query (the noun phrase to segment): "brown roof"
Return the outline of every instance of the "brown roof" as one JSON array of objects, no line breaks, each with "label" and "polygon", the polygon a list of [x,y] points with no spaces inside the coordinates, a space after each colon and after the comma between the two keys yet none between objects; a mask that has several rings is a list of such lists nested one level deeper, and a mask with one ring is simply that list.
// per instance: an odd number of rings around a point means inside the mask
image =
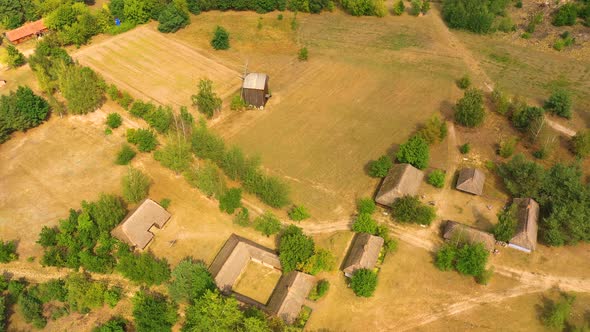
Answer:
[{"label": "brown roof", "polygon": [[424,173],[416,168],[409,164],[395,164],[390,170],[388,174],[383,181],[377,194],[375,200],[378,203],[385,206],[390,206],[395,200],[397,198],[407,195],[416,195],[419,187],[424,177]]},{"label": "brown roof", "polygon": [[539,206],[537,202],[531,198],[515,198],[512,205],[516,205],[517,217],[518,222],[515,234],[509,243],[531,251],[536,249],[538,228]]},{"label": "brown roof", "polygon": [[373,269],[376,264],[382,247],[384,243],[384,239],[380,237],[365,233],[361,233],[356,235],[351,246],[349,253],[343,266],[343,272],[348,276],[352,276],[355,270],[360,269]]},{"label": "brown roof", "polygon": [[46,31],[47,29],[43,23],[42,19],[36,21],[24,24],[24,25],[16,29],[6,32],[6,37],[10,42],[14,42],[19,40],[36,34],[40,32]]},{"label": "brown roof", "polygon": [[459,190],[477,195],[481,195],[483,191],[483,187],[485,182],[485,174],[481,170],[473,168],[465,168],[460,171],[456,186],[457,189]]},{"label": "brown roof", "polygon": [[164,226],[171,216],[165,209],[151,199],[145,199],[140,205],[123,220],[111,233],[115,237],[127,243],[140,249],[143,249],[147,246],[154,236],[149,230],[153,226],[160,228]]},{"label": "brown roof", "polygon": [[486,249],[490,251],[494,249],[495,242],[495,238],[492,234],[479,230],[469,226],[452,221],[447,221],[445,226],[443,235],[444,239],[473,244],[479,243],[483,244]]},{"label": "brown roof", "polygon": [[265,88],[268,77],[266,74],[260,73],[250,73],[245,76],[243,83],[243,88],[246,89],[264,90]]},{"label": "brown roof", "polygon": [[281,265],[277,254],[272,250],[259,245],[254,242],[234,234],[232,234],[219,252],[210,266],[209,269],[219,289],[225,292],[230,292],[235,282],[247,264],[251,260],[276,269],[281,269]]},{"label": "brown roof", "polygon": [[276,315],[284,320],[288,323],[292,323],[297,318],[306,298],[316,282],[313,276],[297,271],[293,271],[281,277],[269,301],[267,308],[269,312]]}]

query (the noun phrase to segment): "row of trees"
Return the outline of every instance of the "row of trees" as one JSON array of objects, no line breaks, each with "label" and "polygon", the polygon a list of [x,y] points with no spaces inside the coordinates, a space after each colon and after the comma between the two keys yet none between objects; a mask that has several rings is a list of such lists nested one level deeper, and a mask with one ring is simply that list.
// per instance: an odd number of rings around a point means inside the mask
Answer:
[{"label": "row of trees", "polygon": [[41,124],[48,116],[50,108],[48,102],[43,98],[35,94],[29,87],[23,86],[19,86],[16,92],[12,91],[7,95],[0,96],[0,143],[7,141],[10,137],[11,133],[15,131],[25,131]]},{"label": "row of trees", "polygon": [[493,31],[494,22],[498,16],[506,16],[505,10],[510,1],[504,0],[494,0],[490,1],[480,0],[448,0],[443,3],[442,10],[442,14],[443,18],[449,27],[457,29],[462,29],[478,33],[488,33]]}]

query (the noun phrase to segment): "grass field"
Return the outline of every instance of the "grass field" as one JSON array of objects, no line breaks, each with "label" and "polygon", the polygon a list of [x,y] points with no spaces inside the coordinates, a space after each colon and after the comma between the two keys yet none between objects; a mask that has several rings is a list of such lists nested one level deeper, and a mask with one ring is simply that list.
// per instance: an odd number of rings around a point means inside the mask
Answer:
[{"label": "grass field", "polygon": [[281,272],[272,268],[268,267],[256,262],[250,261],[241,273],[233,287],[233,291],[253,299],[260,303],[265,304],[267,303],[281,276]]}]

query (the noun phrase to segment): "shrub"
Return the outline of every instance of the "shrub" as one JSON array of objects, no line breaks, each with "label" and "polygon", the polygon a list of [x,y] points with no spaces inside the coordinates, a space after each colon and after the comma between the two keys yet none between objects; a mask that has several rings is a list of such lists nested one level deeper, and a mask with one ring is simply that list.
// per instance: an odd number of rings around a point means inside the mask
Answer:
[{"label": "shrub", "polygon": [[459,150],[461,154],[466,154],[470,152],[471,148],[471,147],[469,143],[465,143],[459,147]]},{"label": "shrub", "polygon": [[517,222],[515,214],[516,212],[516,206],[514,206],[509,209],[502,211],[498,214],[498,223],[494,227],[493,233],[496,240],[505,242],[509,242],[512,237],[513,237],[516,230]]},{"label": "shrub", "polygon": [[475,277],[476,282],[479,284],[483,285],[487,285],[493,275],[494,270],[492,266],[491,268],[485,270],[479,275]]},{"label": "shrub", "polygon": [[8,263],[10,262],[18,259],[18,256],[16,252],[16,242],[14,241],[4,241],[0,240],[0,263]]},{"label": "shrub", "polygon": [[433,186],[437,188],[441,188],[444,186],[445,182],[445,173],[441,170],[436,169],[438,170],[433,170],[428,176],[427,182]]},{"label": "shrub", "polygon": [[572,139],[572,145],[574,153],[579,157],[584,158],[590,155],[590,131],[578,131]]},{"label": "shrub", "polygon": [[315,275],[323,271],[330,271],[334,269],[335,259],[331,252],[323,249],[319,249],[301,265],[300,269],[304,272],[313,275]]},{"label": "shrub", "polygon": [[304,234],[301,228],[293,225],[288,226],[280,237],[279,242],[279,258],[283,269],[283,273],[287,273],[297,269],[314,255],[315,251],[315,245],[312,239]]},{"label": "shrub", "polygon": [[136,153],[131,146],[127,144],[123,144],[120,151],[118,152],[117,157],[115,161],[115,164],[120,165],[125,165],[129,164],[132,159],[136,156]]},{"label": "shrub", "polygon": [[423,0],[422,2],[421,11],[423,15],[426,15],[428,11],[429,11],[431,6],[430,1],[431,0]]},{"label": "shrub", "polygon": [[127,331],[127,322],[124,318],[120,317],[115,317],[113,318],[112,318],[108,321],[96,327],[91,331],[93,332],[123,332]]},{"label": "shrub", "polygon": [[307,61],[308,59],[308,49],[305,47],[304,47],[300,49],[298,53],[298,60],[301,61]]},{"label": "shrub", "polygon": [[204,194],[209,197],[220,197],[225,190],[225,181],[218,167],[211,162],[205,162],[203,166],[185,172],[184,175],[188,183],[197,188]]},{"label": "shrub", "polygon": [[112,135],[112,133],[113,133],[111,128],[106,128],[104,131],[105,135],[108,136],[108,135]]},{"label": "shrub", "polygon": [[118,287],[113,287],[104,292],[104,303],[105,303],[110,306],[108,307],[114,308],[120,300],[122,297],[122,288]]},{"label": "shrub", "polygon": [[174,2],[167,5],[161,12],[158,17],[158,31],[166,33],[175,32],[191,23],[188,13],[181,8]]},{"label": "shrub", "polygon": [[386,176],[393,165],[393,162],[389,156],[383,154],[379,159],[369,162],[368,167],[368,172],[371,177],[377,178],[381,178]]},{"label": "shrub", "polygon": [[167,144],[162,148],[154,152],[154,159],[160,162],[161,165],[175,171],[176,173],[180,173],[188,169],[193,158],[191,151],[191,143],[179,135],[170,134]]},{"label": "shrub", "polygon": [[233,214],[235,210],[241,207],[241,195],[242,191],[238,188],[231,188],[222,194],[219,199],[219,207],[221,211],[229,214]]},{"label": "shrub", "polygon": [[511,156],[512,156],[516,147],[517,141],[516,137],[511,137],[509,138],[501,141],[499,147],[498,154],[503,158],[507,158]]},{"label": "shrub", "polygon": [[151,292],[144,290],[142,290],[137,293],[133,299],[133,314],[136,331],[138,332],[159,331],[163,332],[172,331],[172,327],[176,322],[178,318],[177,310],[177,306],[163,295],[155,292]]},{"label": "shrub", "polygon": [[26,60],[24,56],[17,48],[12,45],[7,45],[6,49],[7,51],[7,65],[11,68],[16,68],[21,66],[25,64]]},{"label": "shrub", "polygon": [[243,207],[239,211],[234,218],[233,222],[243,227],[246,227],[250,226],[249,210],[247,208]]},{"label": "shrub", "polygon": [[372,218],[370,214],[363,213],[358,215],[352,226],[352,229],[354,232],[361,233],[375,234],[378,226],[376,221]]},{"label": "shrub", "polygon": [[147,121],[150,126],[160,133],[166,133],[172,123],[174,116],[172,110],[170,106],[164,107],[160,106],[156,108],[151,108],[147,113],[142,116]]},{"label": "shrub", "polygon": [[70,65],[65,68],[58,77],[59,88],[63,96],[67,102],[67,108],[70,113],[75,114],[85,114],[93,111],[99,107],[104,101],[105,84],[102,78],[89,68],[76,65]]},{"label": "shrub", "polygon": [[230,48],[229,38],[229,34],[223,27],[219,26],[217,26],[214,32],[214,35],[211,41],[211,46],[216,50],[226,50]]},{"label": "shrub", "polygon": [[400,146],[398,151],[396,155],[397,160],[402,163],[408,163],[419,169],[423,169],[428,166],[429,158],[429,150],[428,143],[421,137],[417,136],[413,136],[405,143]]},{"label": "shrub", "polygon": [[487,33],[491,31],[495,16],[503,11],[508,1],[486,1],[450,0],[444,2],[442,8],[442,17],[450,28],[469,30],[476,33]]},{"label": "shrub", "polygon": [[516,26],[513,22],[510,16],[505,16],[500,19],[497,24],[497,30],[501,31],[506,33],[511,32],[516,30]]},{"label": "shrub", "polygon": [[459,88],[464,90],[469,88],[471,85],[471,80],[470,78],[467,74],[465,75],[456,81],[456,83]]},{"label": "shrub", "polygon": [[192,302],[199,298],[208,290],[213,291],[216,287],[215,283],[205,264],[202,262],[196,261],[190,258],[185,258],[173,269],[171,276],[171,280],[168,285],[170,297],[177,302]]},{"label": "shrub", "polygon": [[444,271],[449,271],[453,269],[457,251],[456,247],[448,244],[444,244],[436,253],[435,258],[435,265],[439,270]]},{"label": "shrub", "polygon": [[412,0],[411,3],[410,14],[414,16],[416,16],[420,15],[423,4],[421,0]]},{"label": "shrub", "polygon": [[43,305],[40,300],[34,297],[25,291],[18,296],[18,308],[23,317],[27,323],[32,323],[35,328],[40,329],[44,328],[47,322],[43,314]]},{"label": "shrub", "polygon": [[232,98],[230,106],[230,109],[234,111],[241,110],[245,109],[247,106],[246,102],[245,102],[241,96],[242,95],[234,95]]},{"label": "shrub", "polygon": [[137,254],[127,251],[120,251],[119,254],[117,266],[117,270],[125,277],[132,281],[150,286],[151,285],[159,285],[170,279],[170,269],[166,258],[158,259],[150,252],[145,252]]},{"label": "shrub", "polygon": [[433,115],[427,122],[425,126],[418,131],[417,135],[423,138],[429,145],[437,143],[443,140],[446,136],[448,132],[448,128],[447,127],[446,122],[442,121],[437,115]]},{"label": "shrub", "polygon": [[575,24],[578,16],[578,8],[576,4],[572,3],[567,3],[558,8],[553,19],[552,24],[556,26],[571,26]]},{"label": "shrub", "polygon": [[497,89],[494,89],[491,96],[492,103],[496,112],[502,115],[506,115],[507,114],[510,107],[510,101],[508,97],[501,91]]},{"label": "shrub", "polygon": [[268,237],[268,236],[279,233],[282,227],[280,220],[276,216],[270,212],[267,212],[262,215],[258,217],[254,220],[254,226],[257,231],[259,231]]},{"label": "shrub", "polygon": [[117,113],[110,113],[107,117],[107,119],[106,124],[111,128],[118,128],[122,123],[122,117]]},{"label": "shrub", "polygon": [[199,112],[203,113],[208,118],[212,118],[215,113],[221,110],[222,101],[213,90],[213,82],[208,79],[201,79],[199,82],[199,90],[198,94],[191,97],[192,99],[193,105],[197,106]]},{"label": "shrub", "polygon": [[171,203],[171,199],[167,198],[163,198],[159,203],[164,209],[168,209],[168,207],[169,207]]},{"label": "shrub", "polygon": [[354,16],[374,16],[383,17],[387,12],[384,2],[380,0],[341,0],[340,3],[343,9],[350,14]]},{"label": "shrub", "polygon": [[567,320],[568,320],[571,313],[572,307],[575,300],[575,296],[571,296],[566,294],[563,294],[561,299],[558,301],[548,303],[548,307],[544,308],[545,309],[542,318],[544,325],[555,330],[561,331],[565,329]]},{"label": "shrub", "polygon": [[513,126],[522,131],[527,131],[533,127],[537,123],[543,120],[544,116],[544,109],[537,107],[531,107],[522,105],[526,107],[517,106],[512,113],[511,119]]},{"label": "shrub", "polygon": [[475,245],[464,245],[458,249],[456,256],[456,263],[455,267],[459,273],[476,277],[481,275],[485,271],[485,267],[489,254],[482,244],[477,244]]},{"label": "shrub", "polygon": [[127,129],[127,142],[137,145],[139,152],[149,152],[153,151],[157,147],[158,143],[157,139],[155,135],[151,130],[143,129]]},{"label": "shrub", "polygon": [[288,212],[289,218],[294,221],[301,221],[310,218],[311,216],[309,212],[304,206],[300,205],[298,206],[296,205]]},{"label": "shrub", "polygon": [[357,296],[364,297],[371,297],[376,289],[377,283],[377,273],[371,270],[367,269],[357,269],[354,273],[350,281],[350,285],[353,291]]},{"label": "shrub", "polygon": [[397,221],[408,223],[415,223],[423,225],[429,225],[435,219],[436,215],[434,208],[421,203],[417,196],[402,196],[404,197],[397,198],[392,205],[392,215]]},{"label": "shrub", "polygon": [[123,177],[122,182],[122,191],[123,197],[127,202],[132,203],[137,203],[148,196],[150,184],[150,179],[143,173],[140,170],[130,167],[127,174]]},{"label": "shrub", "polygon": [[370,198],[364,198],[357,200],[357,210],[359,214],[367,214],[371,215],[375,212],[376,208],[375,202]]},{"label": "shrub", "polygon": [[483,104],[483,95],[481,91],[476,89],[471,88],[466,90],[463,98],[458,101],[455,107],[455,120],[461,125],[469,127],[475,127],[480,125],[483,123],[485,116],[485,112]]},{"label": "shrub", "polygon": [[316,301],[323,297],[328,291],[330,285],[328,280],[324,279],[323,279],[319,281],[318,281],[315,286],[311,290],[309,295],[308,298],[313,301]]},{"label": "shrub", "polygon": [[405,10],[405,6],[403,0],[400,0],[396,2],[393,8],[393,14],[397,16],[401,16],[404,12]]},{"label": "shrub", "polygon": [[564,89],[556,89],[551,95],[545,104],[545,109],[557,115],[568,119],[571,118],[572,112],[571,113],[572,104],[571,95],[569,91]]}]

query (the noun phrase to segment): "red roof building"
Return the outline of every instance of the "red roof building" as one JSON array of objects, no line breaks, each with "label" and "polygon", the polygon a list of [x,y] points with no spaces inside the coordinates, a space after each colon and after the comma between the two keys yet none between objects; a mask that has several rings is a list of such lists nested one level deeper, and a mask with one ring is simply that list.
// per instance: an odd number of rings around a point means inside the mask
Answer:
[{"label": "red roof building", "polygon": [[16,29],[9,31],[5,33],[6,37],[10,42],[14,44],[18,44],[32,37],[37,36],[44,33],[48,31],[47,27],[44,25],[42,20],[38,20],[33,22],[27,23],[20,27]]}]

